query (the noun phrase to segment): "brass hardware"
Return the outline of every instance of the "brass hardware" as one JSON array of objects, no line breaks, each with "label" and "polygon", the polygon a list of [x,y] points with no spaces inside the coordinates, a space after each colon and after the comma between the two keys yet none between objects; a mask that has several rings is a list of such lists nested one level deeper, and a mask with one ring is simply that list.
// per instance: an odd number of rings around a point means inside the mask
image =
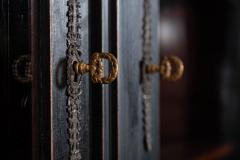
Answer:
[{"label": "brass hardware", "polygon": [[31,59],[29,55],[21,55],[20,57],[14,60],[12,67],[12,72],[14,77],[18,82],[23,83],[27,83],[31,82],[32,78],[32,72],[31,63]]},{"label": "brass hardware", "polygon": [[[183,63],[181,59],[175,56],[165,56],[161,62],[160,68],[158,65],[148,65],[146,68],[146,72],[149,73],[154,73],[159,72],[163,79],[166,79],[170,81],[175,81],[179,80],[182,76],[184,72],[184,67]],[[175,67],[175,72],[173,72],[173,63]]]},{"label": "brass hardware", "polygon": [[[82,62],[76,63],[74,63],[74,70],[77,74],[81,74],[81,75],[86,73],[89,72],[92,80],[95,83],[108,84],[115,80],[117,76],[118,72],[118,63],[116,58],[110,53],[94,53],[91,58],[89,64],[86,64]],[[104,68],[102,60],[104,59],[108,60],[111,64],[111,71],[107,77],[104,76]]]}]

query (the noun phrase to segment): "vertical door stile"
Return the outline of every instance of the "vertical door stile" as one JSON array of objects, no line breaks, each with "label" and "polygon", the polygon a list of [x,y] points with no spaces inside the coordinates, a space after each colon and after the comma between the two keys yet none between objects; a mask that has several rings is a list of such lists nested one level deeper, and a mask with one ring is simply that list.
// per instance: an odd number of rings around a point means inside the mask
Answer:
[{"label": "vertical door stile", "polygon": [[[109,85],[112,85],[110,84],[104,84],[106,85],[102,85],[102,125],[103,125],[102,129],[103,143],[102,141],[103,152],[102,159],[105,160],[109,160],[109,153],[110,155],[109,148],[110,148],[109,143],[110,142],[109,135],[110,128],[109,127],[109,113],[110,115],[109,109],[110,105],[109,104],[109,99],[111,96],[109,93]],[[102,5],[101,14],[102,24],[101,22],[102,28],[101,26],[102,30],[102,47],[101,52],[109,52],[109,7],[109,0],[102,0]],[[104,70],[106,71],[110,70],[109,69],[108,65],[105,65]]]},{"label": "vertical door stile", "polygon": [[[119,78],[117,78],[117,80],[112,83],[109,87],[109,93],[108,91],[109,97],[109,118],[108,116],[109,122],[109,159],[112,160],[119,160],[119,154],[118,131],[118,125],[119,127],[118,120],[118,109],[119,111],[118,104],[118,88]],[[109,32],[108,36],[109,48],[110,53],[114,54],[117,58],[120,66],[119,55],[117,47],[118,42],[117,38],[118,34],[118,30],[117,26],[118,20],[118,6],[119,0],[114,1],[110,0],[108,0],[108,28]]]},{"label": "vertical door stile", "polygon": [[[103,135],[103,85],[99,84],[90,83],[90,95],[89,99],[90,103],[90,122],[91,144],[90,146],[91,150],[91,158],[89,159],[95,159],[104,160],[103,149],[103,140],[104,142]],[[102,0],[93,0],[89,1],[89,30],[90,28],[89,35],[89,51],[90,55],[95,52],[101,52],[102,50],[102,18]]]}]

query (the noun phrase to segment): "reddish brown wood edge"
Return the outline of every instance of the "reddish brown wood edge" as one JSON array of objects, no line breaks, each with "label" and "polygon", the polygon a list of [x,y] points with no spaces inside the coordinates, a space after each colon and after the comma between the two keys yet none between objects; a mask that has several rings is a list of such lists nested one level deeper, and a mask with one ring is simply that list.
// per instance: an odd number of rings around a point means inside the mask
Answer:
[{"label": "reddish brown wood edge", "polygon": [[232,153],[234,148],[233,147],[232,145],[227,144],[222,146],[221,146],[217,148],[211,150],[206,153],[204,153],[201,155],[195,158],[192,159],[194,160],[216,160],[224,157],[227,156]]}]

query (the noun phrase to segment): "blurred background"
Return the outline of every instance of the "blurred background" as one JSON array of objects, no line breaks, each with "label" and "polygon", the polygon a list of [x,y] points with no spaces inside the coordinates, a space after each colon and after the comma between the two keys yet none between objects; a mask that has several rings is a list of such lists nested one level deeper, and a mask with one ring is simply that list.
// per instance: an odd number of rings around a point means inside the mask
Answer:
[{"label": "blurred background", "polygon": [[176,82],[161,81],[161,116],[160,120],[161,136],[161,160],[231,160],[240,160],[240,8],[240,0],[160,0],[160,30],[159,34],[160,42],[160,54],[162,58],[165,55],[176,55],[183,60],[185,67],[184,77],[180,80]]}]

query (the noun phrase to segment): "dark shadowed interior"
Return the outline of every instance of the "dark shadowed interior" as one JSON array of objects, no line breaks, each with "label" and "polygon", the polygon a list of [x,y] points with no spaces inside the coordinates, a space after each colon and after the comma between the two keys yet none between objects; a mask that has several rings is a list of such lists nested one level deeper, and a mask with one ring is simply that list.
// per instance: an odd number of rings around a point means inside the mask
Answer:
[{"label": "dark shadowed interior", "polygon": [[161,0],[160,23],[160,53],[161,57],[165,55],[177,55],[183,59],[185,66],[185,71],[183,79],[177,82],[173,82],[161,81],[161,115],[160,119],[161,129],[161,157],[163,160],[184,159],[199,159],[203,160],[222,159],[239,159],[239,148],[240,140],[238,135],[240,134],[239,108],[240,104],[240,87],[239,83],[240,77],[239,66],[240,62],[239,45],[239,18],[240,14],[239,9],[240,3],[237,1],[230,1],[226,0],[214,1],[196,0],[192,1],[176,0]]}]

